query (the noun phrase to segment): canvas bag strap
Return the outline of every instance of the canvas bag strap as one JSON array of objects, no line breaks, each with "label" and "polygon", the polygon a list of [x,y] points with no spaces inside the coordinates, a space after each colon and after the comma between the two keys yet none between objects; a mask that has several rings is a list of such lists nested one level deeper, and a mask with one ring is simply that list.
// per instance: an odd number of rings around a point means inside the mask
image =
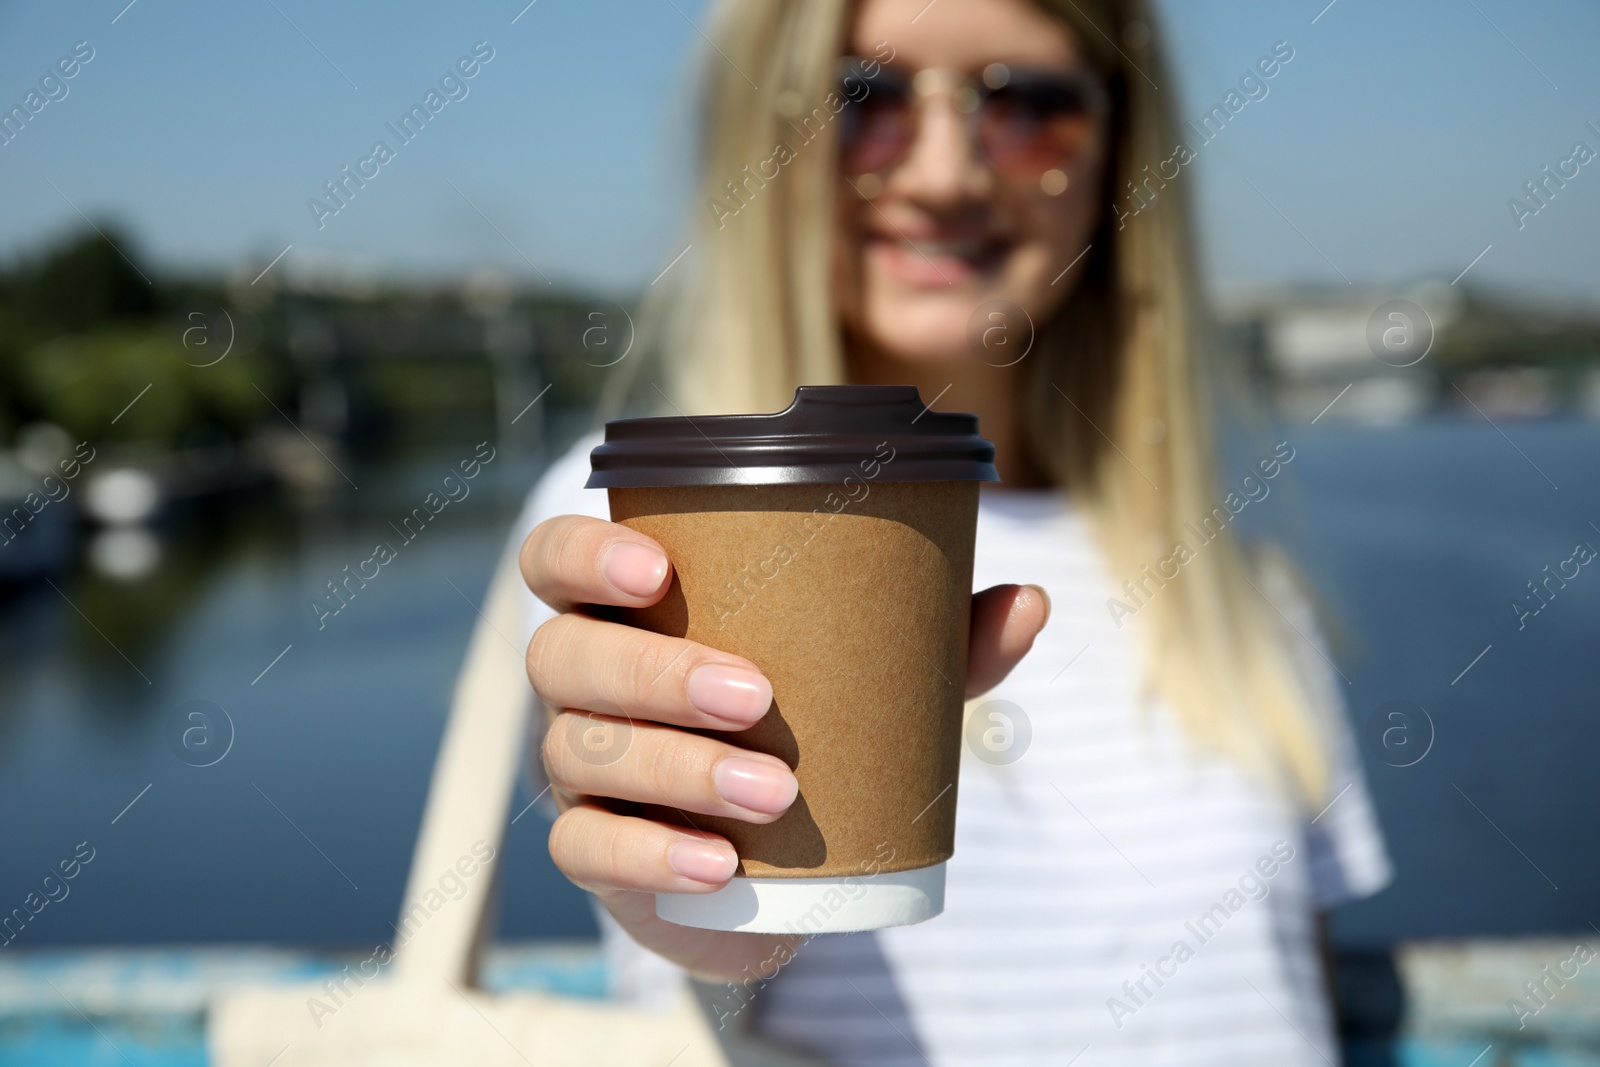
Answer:
[{"label": "canvas bag strap", "polygon": [[[394,973],[399,981],[437,983],[441,977],[463,987],[477,983],[477,947],[491,910],[508,812],[524,751],[525,724],[534,699],[526,676],[522,649],[517,646],[524,625],[528,593],[518,567],[519,542],[513,539],[496,568],[458,679],[435,767],[396,932]],[[457,882],[465,884],[465,894],[454,900],[449,891],[460,892]]]}]

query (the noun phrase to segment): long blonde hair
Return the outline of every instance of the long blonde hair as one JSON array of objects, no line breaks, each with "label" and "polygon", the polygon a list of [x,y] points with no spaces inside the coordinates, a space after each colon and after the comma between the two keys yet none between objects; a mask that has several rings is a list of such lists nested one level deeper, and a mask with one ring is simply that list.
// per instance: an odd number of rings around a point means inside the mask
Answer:
[{"label": "long blonde hair", "polygon": [[[1151,590],[1145,571],[1189,539],[1183,525],[1209,518],[1220,503],[1199,357],[1212,348],[1212,332],[1196,280],[1186,176],[1154,186],[1162,203],[1130,223],[1111,210],[1117,192],[1143,183],[1182,139],[1168,101],[1174,92],[1147,0],[1040,0],[1073,30],[1092,65],[1104,74],[1115,104],[1103,212],[1074,290],[1035,345],[1024,418],[1028,446],[1091,519],[1114,573],[1144,582],[1151,595],[1140,607],[1148,684],[1165,698],[1192,739],[1313,803],[1327,792],[1325,751],[1304,684],[1269,605],[1252,582],[1231,528],[1193,552],[1176,577]],[[796,385],[844,382],[845,362],[830,272],[836,173],[835,74],[854,8],[850,0],[726,0],[718,7],[702,92],[701,202],[671,298],[657,303],[668,362],[664,399],[683,413],[775,411],[787,406]]]}]

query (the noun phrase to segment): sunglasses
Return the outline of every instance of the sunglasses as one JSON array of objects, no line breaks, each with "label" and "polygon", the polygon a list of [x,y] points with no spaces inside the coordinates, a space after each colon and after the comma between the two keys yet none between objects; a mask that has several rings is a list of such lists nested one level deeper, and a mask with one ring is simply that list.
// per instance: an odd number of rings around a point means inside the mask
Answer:
[{"label": "sunglasses", "polygon": [[1066,189],[1065,167],[1079,155],[1109,108],[1109,95],[1099,81],[1086,72],[1037,69],[991,62],[977,78],[937,67],[908,72],[855,56],[844,57],[839,64],[839,92],[850,101],[840,116],[840,158],[842,170],[850,177],[880,174],[902,160],[917,135],[917,113],[930,97],[947,93],[956,111],[967,117],[970,132],[993,170],[1005,178],[1040,182],[1047,192],[1058,193]]}]

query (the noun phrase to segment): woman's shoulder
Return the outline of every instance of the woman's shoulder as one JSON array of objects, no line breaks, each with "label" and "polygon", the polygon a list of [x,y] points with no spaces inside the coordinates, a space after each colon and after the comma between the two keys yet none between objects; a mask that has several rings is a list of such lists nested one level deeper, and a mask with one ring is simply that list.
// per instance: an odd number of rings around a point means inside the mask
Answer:
[{"label": "woman's shoulder", "polygon": [[529,493],[518,523],[519,532],[524,536],[543,520],[559,515],[575,514],[601,518],[608,518],[607,496],[603,490],[584,488],[590,472],[589,453],[602,441],[602,433],[595,431],[582,437],[551,463]]}]

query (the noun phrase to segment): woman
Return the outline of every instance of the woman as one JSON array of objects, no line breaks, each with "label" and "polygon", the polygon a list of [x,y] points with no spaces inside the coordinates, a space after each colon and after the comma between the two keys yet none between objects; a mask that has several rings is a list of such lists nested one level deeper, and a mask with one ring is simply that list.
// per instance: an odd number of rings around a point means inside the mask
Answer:
[{"label": "woman", "polygon": [[[1243,551],[1228,522],[1295,454],[1287,440],[1223,482],[1212,470],[1198,357],[1208,341],[1192,265],[1185,173],[1175,171],[1171,86],[1143,0],[733,0],[721,8],[710,66],[703,164],[707,201],[672,319],[670,373],[648,384],[684,413],[779,411],[798,383],[911,383],[942,409],[978,412],[1006,484],[981,499],[968,695],[1006,701],[968,710],[1032,737],[1025,751],[965,752],[945,914],[925,925],[807,941],[676,927],[654,917],[651,893],[714,891],[737,861],[727,840],[610,811],[606,797],[768,822],[792,804],[798,786],[782,762],[678,727],[740,730],[766,712],[772,691],[752,662],[600,619],[574,606],[652,604],[670,586],[671,562],[651,540],[602,520],[605,502],[581,491],[589,440],[551,470],[531,504],[522,574],[545,608],[528,652],[530,679],[552,715],[542,760],[563,809],[549,836],[556,865],[603,904],[620,975],[679,970],[722,984],[717,1015],[840,1063],[1324,1063],[1338,1058],[1317,953],[1316,910],[1383,886],[1389,871],[1310,614],[1279,567]],[[627,755],[605,766],[576,756],[588,718],[565,709],[623,712],[635,722]]]}]

